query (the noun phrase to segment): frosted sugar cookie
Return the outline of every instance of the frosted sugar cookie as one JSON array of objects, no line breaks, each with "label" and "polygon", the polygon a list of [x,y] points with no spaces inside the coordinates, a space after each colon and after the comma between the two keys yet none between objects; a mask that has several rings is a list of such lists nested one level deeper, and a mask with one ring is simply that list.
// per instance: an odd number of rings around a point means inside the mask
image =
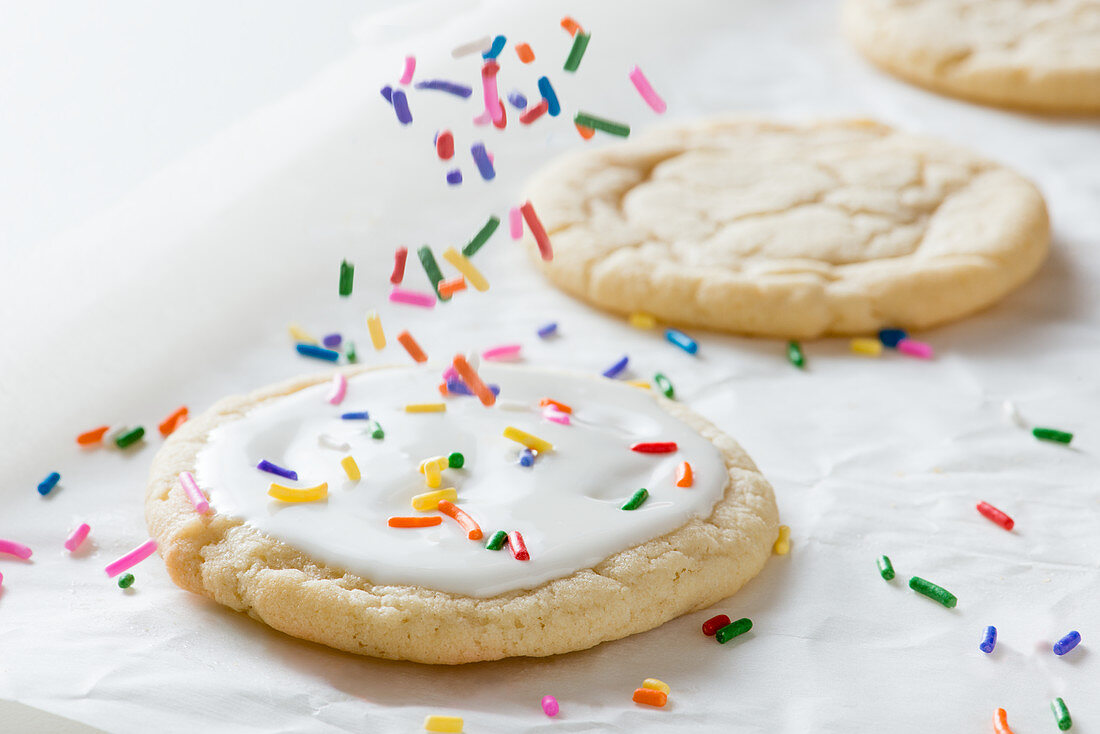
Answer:
[{"label": "frosted sugar cookie", "polygon": [[[777,512],[771,488],[738,444],[693,412],[654,393],[611,380],[557,371],[483,365],[480,377],[499,389],[500,400],[489,409],[473,396],[440,396],[438,369],[418,368],[347,369],[342,403],[330,404],[332,377],[306,377],[222,401],[172,434],[154,461],[146,502],[146,518],[174,582],[295,636],[365,655],[444,664],[569,652],[640,632],[729,596],[761,569],[777,536]],[[199,515],[179,478],[186,471],[209,498],[210,511]],[[443,402],[444,410],[408,412],[407,405]],[[518,461],[532,447],[534,462]]]},{"label": "frosted sugar cookie", "polygon": [[702,120],[656,130],[625,142],[564,157],[538,174],[530,185],[531,199],[553,241],[554,260],[536,262],[556,286],[595,305],[623,314],[644,311],[672,323],[767,336],[803,338],[832,334],[867,334],[889,325],[921,330],[987,308],[1029,278],[1044,260],[1049,244],[1049,225],[1044,200],[1032,184],[1009,169],[955,146],[860,120],[789,124],[732,117]]},{"label": "frosted sugar cookie", "polygon": [[982,103],[1046,112],[1100,113],[1100,0],[848,0],[844,7],[843,25],[850,40],[868,59],[893,74],[932,90]]}]

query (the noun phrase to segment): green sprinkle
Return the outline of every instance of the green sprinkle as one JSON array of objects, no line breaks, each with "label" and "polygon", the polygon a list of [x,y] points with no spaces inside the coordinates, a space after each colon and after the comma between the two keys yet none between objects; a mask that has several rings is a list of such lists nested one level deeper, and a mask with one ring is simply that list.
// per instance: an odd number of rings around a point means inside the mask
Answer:
[{"label": "green sprinkle", "polygon": [[134,583],[135,579],[134,575],[131,573],[125,573],[119,578],[118,583],[119,588],[125,589],[130,587]]},{"label": "green sprinkle", "polygon": [[1051,708],[1056,720],[1058,728],[1062,731],[1068,731],[1072,726],[1072,720],[1069,712],[1062,698],[1058,697],[1051,702]]},{"label": "green sprinkle", "polygon": [[957,598],[945,589],[922,578],[915,576],[909,580],[909,587],[913,590],[934,600],[940,603],[947,608],[954,608],[957,603]]},{"label": "green sprinkle", "polygon": [[805,357],[799,342],[795,341],[789,341],[787,345],[787,357],[791,364],[798,368],[804,368],[805,362]]},{"label": "green sprinkle", "polygon": [[459,452],[453,452],[448,457],[448,466],[451,468],[463,468],[465,461],[464,455]]},{"label": "green sprinkle", "polygon": [[575,35],[573,45],[563,67],[565,71],[575,72],[579,66],[585,52],[590,39],[590,34],[579,32]]},{"label": "green sprinkle", "polygon": [[747,632],[752,629],[753,624],[751,620],[747,618],[741,618],[721,628],[716,632],[715,636],[718,643],[723,644],[734,638],[739,636]]},{"label": "green sprinkle", "polygon": [[889,581],[895,579],[895,572],[888,556],[884,555],[878,559],[877,563],[881,577],[885,580]]},{"label": "green sprinkle", "polygon": [[658,387],[667,398],[674,399],[674,389],[672,383],[666,376],[661,373],[655,373],[654,380]]},{"label": "green sprinkle", "polygon": [[478,232],[469,243],[462,248],[462,255],[468,258],[472,257],[487,241],[495,231],[500,223],[500,219],[495,216],[490,216],[489,220]]},{"label": "green sprinkle", "polygon": [[1068,444],[1073,440],[1073,433],[1066,432],[1051,428],[1035,427],[1032,431],[1034,437],[1041,440],[1051,441],[1064,444]]},{"label": "green sprinkle", "polygon": [[438,289],[439,284],[443,279],[443,275],[439,267],[430,247],[426,245],[419,248],[417,252],[418,256],[427,275],[431,283],[433,290],[441,301],[449,300],[449,297],[446,298],[439,294]]},{"label": "green sprinkle", "polygon": [[145,432],[143,427],[139,426],[118,436],[115,440],[117,447],[121,449],[128,447],[138,441],[143,437]]},{"label": "green sprinkle", "polygon": [[345,356],[348,362],[349,363],[353,364],[357,362],[357,355],[354,342],[348,340],[345,352]]},{"label": "green sprinkle", "polygon": [[486,549],[494,551],[498,551],[502,549],[507,538],[507,534],[504,530],[499,530],[494,533],[486,544]]},{"label": "green sprinkle", "polygon": [[339,287],[339,296],[344,297],[351,295],[353,287],[354,266],[343,259],[340,266]]},{"label": "green sprinkle", "polygon": [[384,431],[377,421],[372,420],[368,425],[368,429],[372,438],[380,440],[384,438]]},{"label": "green sprinkle", "polygon": [[610,134],[623,137],[629,136],[630,130],[630,126],[590,115],[586,113],[579,112],[575,115],[574,122],[578,125],[594,129],[597,129]]},{"label": "green sprinkle", "polygon": [[632,496],[621,508],[623,510],[630,511],[635,510],[645,502],[649,495],[647,488],[641,488],[635,492]]}]

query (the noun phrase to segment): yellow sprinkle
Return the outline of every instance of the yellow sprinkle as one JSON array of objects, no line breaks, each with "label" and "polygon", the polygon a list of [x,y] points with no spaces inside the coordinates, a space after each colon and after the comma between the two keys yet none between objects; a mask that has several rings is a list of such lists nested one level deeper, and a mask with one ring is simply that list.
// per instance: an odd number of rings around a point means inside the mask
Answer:
[{"label": "yellow sprinkle", "polygon": [[785,555],[789,553],[790,546],[789,542],[790,530],[789,526],[781,525],[779,528],[779,532],[778,537],[773,547],[773,552],[778,555]]},{"label": "yellow sprinkle", "polygon": [[319,341],[312,336],[296,323],[290,323],[288,326],[288,330],[293,339],[297,342],[314,345],[318,345]]},{"label": "yellow sprinkle", "polygon": [[436,463],[425,463],[425,477],[426,485],[430,488],[438,488],[441,484],[441,469]]},{"label": "yellow sprinkle", "polygon": [[512,426],[508,426],[503,432],[504,437],[518,442],[531,449],[540,453],[554,449],[553,445],[546,441]]},{"label": "yellow sprinkle", "polygon": [[651,384],[648,382],[640,380],[628,380],[627,383],[628,384],[641,389],[651,390],[652,388]]},{"label": "yellow sprinkle", "polygon": [[412,507],[417,510],[424,511],[433,510],[437,509],[440,500],[445,500],[453,502],[457,500],[457,493],[456,488],[448,488],[440,489],[416,495],[412,499]]},{"label": "yellow sprinkle", "polygon": [[360,471],[353,457],[349,455],[343,458],[340,463],[346,473],[349,480],[358,481],[361,477]]},{"label": "yellow sprinkle", "polygon": [[463,719],[460,717],[436,715],[428,715],[425,720],[424,727],[426,731],[456,734],[460,734],[463,730]]},{"label": "yellow sprinkle", "polygon": [[384,348],[386,344],[385,338],[380,319],[376,311],[370,311],[367,316],[367,323],[371,340],[373,345],[376,350],[380,350]]},{"label": "yellow sprinkle", "polygon": [[408,413],[419,413],[442,412],[446,411],[446,403],[422,403],[418,404],[407,404],[404,410]]},{"label": "yellow sprinkle", "polygon": [[464,256],[452,247],[443,252],[443,257],[457,269],[476,290],[483,292],[489,290],[489,285],[483,274]]},{"label": "yellow sprinkle", "polygon": [[670,693],[670,687],[661,680],[653,678],[647,678],[642,682],[642,687],[647,689],[660,691],[666,694],[666,695]]},{"label": "yellow sprinkle", "polygon": [[441,471],[449,466],[448,458],[445,456],[438,456],[425,459],[419,463],[418,470],[421,474],[425,473],[425,467],[430,463],[435,464],[438,468]]},{"label": "yellow sprinkle", "polygon": [[881,355],[882,349],[882,345],[881,340],[869,338],[855,338],[850,340],[850,348],[852,352],[868,356],[877,357]]},{"label": "yellow sprinkle", "polygon": [[295,503],[316,501],[327,497],[327,483],[322,483],[313,487],[303,488],[292,488],[274,483],[272,483],[269,488],[268,494],[272,497],[281,501]]},{"label": "yellow sprinkle", "polygon": [[655,327],[657,323],[656,319],[653,315],[642,312],[634,312],[629,317],[629,323],[632,327],[640,329],[651,329]]}]

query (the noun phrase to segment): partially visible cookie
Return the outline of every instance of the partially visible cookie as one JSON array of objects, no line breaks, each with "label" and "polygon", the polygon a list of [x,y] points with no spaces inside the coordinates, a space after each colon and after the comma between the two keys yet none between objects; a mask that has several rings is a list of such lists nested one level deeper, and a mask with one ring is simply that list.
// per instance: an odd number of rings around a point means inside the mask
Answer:
[{"label": "partially visible cookie", "polygon": [[583,300],[617,313],[648,312],[667,322],[765,336],[795,338],[870,333],[889,326],[920,330],[957,319],[992,305],[1032,276],[1046,256],[1051,234],[1044,199],[1029,181],[1003,166],[952,145],[860,120],[792,124],[733,117],[702,120],[655,130],[620,144],[567,156],[542,171],[530,183],[530,197],[554,243],[554,260],[534,259],[554,284]]},{"label": "partially visible cookie", "polygon": [[895,75],[938,92],[982,103],[1045,112],[1100,113],[1100,0],[847,0],[843,12],[843,26],[851,42],[871,61]]}]

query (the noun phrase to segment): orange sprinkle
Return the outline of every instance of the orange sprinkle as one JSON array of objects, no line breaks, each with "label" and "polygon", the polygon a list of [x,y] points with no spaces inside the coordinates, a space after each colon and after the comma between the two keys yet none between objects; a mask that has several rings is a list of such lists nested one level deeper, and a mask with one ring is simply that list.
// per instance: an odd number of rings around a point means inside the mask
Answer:
[{"label": "orange sprinkle", "polygon": [[438,516],[404,517],[400,516],[395,516],[388,519],[388,523],[389,527],[398,528],[415,528],[436,526],[442,524],[442,518]]},{"label": "orange sprinkle", "polygon": [[427,356],[422,350],[410,333],[406,330],[399,334],[397,338],[402,345],[413,359],[418,363],[422,363],[428,360]]},{"label": "orange sprinkle", "polygon": [[678,466],[676,474],[676,486],[681,487],[689,487],[693,486],[693,471],[690,463],[685,461]]},{"label": "orange sprinkle", "polygon": [[533,51],[527,43],[516,44],[515,49],[517,54],[521,62],[525,64],[531,63],[535,58]]},{"label": "orange sprinkle", "polygon": [[470,390],[479,398],[483,405],[487,407],[492,406],[495,402],[495,396],[492,392],[481,379],[477,372],[471,367],[463,355],[460,354],[455,356],[453,363],[454,368]]},{"label": "orange sprinkle", "polygon": [[582,26],[569,16],[564,16],[560,22],[562,28],[569,32],[571,36],[575,36],[579,32],[583,32]]},{"label": "orange sprinkle", "polygon": [[460,276],[453,279],[441,282],[438,289],[439,294],[444,297],[449,297],[458,291],[465,290],[467,285],[464,277]]},{"label": "orange sprinkle", "polygon": [[163,421],[159,424],[158,428],[162,436],[166,437],[176,430],[177,427],[188,419],[189,412],[187,406],[180,406]]},{"label": "orange sprinkle", "polygon": [[633,702],[659,707],[665,706],[667,702],[667,694],[662,691],[646,688],[637,688],[633,694]]},{"label": "orange sprinkle", "polygon": [[483,532],[478,524],[472,517],[448,500],[439,500],[437,509],[444,514],[458,522],[462,528],[468,532],[468,539],[473,540],[477,540],[482,538]]},{"label": "orange sprinkle", "polygon": [[583,139],[587,140],[592,138],[595,134],[595,130],[575,123],[575,126]]},{"label": "orange sprinkle", "polygon": [[443,397],[448,397],[450,393],[447,388],[446,382],[441,382],[438,386],[439,391]]},{"label": "orange sprinkle", "polygon": [[102,426],[80,434],[76,439],[78,444],[84,446],[93,445],[101,441],[109,426]]},{"label": "orange sprinkle", "polygon": [[574,411],[570,406],[555,400],[548,398],[542,398],[539,403],[540,407],[545,407],[551,405],[555,407],[560,411],[564,413],[570,414]]},{"label": "orange sprinkle", "polygon": [[1008,725],[1006,712],[1004,708],[999,708],[994,712],[993,721],[994,732],[997,734],[1014,734]]}]

